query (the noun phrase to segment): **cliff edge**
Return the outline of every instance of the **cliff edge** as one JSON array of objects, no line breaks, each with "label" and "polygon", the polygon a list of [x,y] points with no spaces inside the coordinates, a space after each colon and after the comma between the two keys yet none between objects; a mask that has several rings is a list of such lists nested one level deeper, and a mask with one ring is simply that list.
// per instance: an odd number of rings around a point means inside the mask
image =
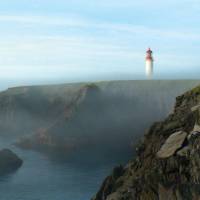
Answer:
[{"label": "cliff edge", "polygon": [[152,125],[137,148],[137,154],[136,158],[132,160],[124,167],[120,166],[115,168],[110,176],[107,177],[93,200],[174,200],[193,200],[200,199],[200,118],[200,86],[199,86],[176,98],[176,102],[174,110],[164,121],[155,123]]}]

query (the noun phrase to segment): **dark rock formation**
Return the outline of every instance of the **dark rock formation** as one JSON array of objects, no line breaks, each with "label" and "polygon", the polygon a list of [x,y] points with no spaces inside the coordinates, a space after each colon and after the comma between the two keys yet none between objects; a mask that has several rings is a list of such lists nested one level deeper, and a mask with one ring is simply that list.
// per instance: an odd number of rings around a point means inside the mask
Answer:
[{"label": "dark rock formation", "polygon": [[157,200],[196,200],[200,199],[200,128],[200,87],[197,87],[181,96],[177,97],[174,112],[167,117],[164,121],[153,124],[144,138],[138,146],[137,151],[137,157],[128,163],[127,166],[122,169],[123,173],[114,179],[109,176],[104,182],[94,200]]},{"label": "dark rock formation", "polygon": [[10,150],[8,149],[4,149],[0,151],[0,175],[3,174],[10,172],[11,172],[17,169],[22,165],[23,161],[15,154]]}]

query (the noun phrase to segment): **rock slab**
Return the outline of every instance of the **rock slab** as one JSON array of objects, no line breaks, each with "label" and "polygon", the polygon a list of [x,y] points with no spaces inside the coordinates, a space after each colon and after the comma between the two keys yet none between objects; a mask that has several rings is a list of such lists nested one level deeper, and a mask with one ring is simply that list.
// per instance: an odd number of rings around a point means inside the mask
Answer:
[{"label": "rock slab", "polygon": [[185,140],[187,136],[187,133],[182,131],[177,131],[179,132],[176,132],[169,136],[168,138],[162,146],[160,150],[158,151],[157,156],[159,158],[167,158],[173,155],[174,155],[174,154],[178,149],[182,147],[183,143]]}]

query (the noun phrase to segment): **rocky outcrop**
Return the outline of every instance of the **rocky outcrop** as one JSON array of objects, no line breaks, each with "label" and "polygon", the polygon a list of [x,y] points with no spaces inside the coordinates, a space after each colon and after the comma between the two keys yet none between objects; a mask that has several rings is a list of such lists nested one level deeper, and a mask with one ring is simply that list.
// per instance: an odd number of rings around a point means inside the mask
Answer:
[{"label": "rocky outcrop", "polygon": [[11,172],[17,169],[22,165],[23,161],[14,153],[10,150],[8,149],[4,149],[0,151],[0,175],[3,174],[10,172]]},{"label": "rocky outcrop", "polygon": [[169,137],[162,146],[160,150],[157,153],[157,157],[160,158],[167,158],[174,155],[177,150],[182,147],[183,144],[187,136],[187,133],[182,131],[177,131],[179,132],[174,133],[171,135]]},{"label": "rocky outcrop", "polygon": [[[92,199],[97,200],[160,200],[196,200],[200,199],[200,135],[199,127],[200,125],[200,87],[197,87],[181,96],[177,97],[174,112],[167,117],[164,121],[153,124],[143,139],[138,146],[136,158],[131,161],[122,169],[123,173],[114,180],[109,177],[104,182],[96,196]],[[109,191],[105,195],[104,191]],[[112,187],[109,186],[111,182]]]}]

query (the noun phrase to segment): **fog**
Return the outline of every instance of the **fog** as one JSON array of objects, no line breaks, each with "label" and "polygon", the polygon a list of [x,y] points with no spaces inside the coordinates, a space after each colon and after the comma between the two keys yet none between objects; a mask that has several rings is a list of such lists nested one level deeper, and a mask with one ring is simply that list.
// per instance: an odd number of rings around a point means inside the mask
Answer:
[{"label": "fog", "polygon": [[200,83],[200,81],[190,80],[164,81],[155,80],[145,81],[139,81],[121,81],[90,83],[64,84],[60,85],[22,87],[10,89],[0,93],[0,125],[1,135],[20,141],[18,146],[28,149],[32,149],[44,152],[60,152],[67,156],[78,154],[79,155],[83,153],[95,155],[99,157],[110,157],[114,155],[119,156],[134,151],[131,147],[137,142],[153,122],[163,120],[169,113],[173,111],[173,106],[175,102],[175,97]]}]

